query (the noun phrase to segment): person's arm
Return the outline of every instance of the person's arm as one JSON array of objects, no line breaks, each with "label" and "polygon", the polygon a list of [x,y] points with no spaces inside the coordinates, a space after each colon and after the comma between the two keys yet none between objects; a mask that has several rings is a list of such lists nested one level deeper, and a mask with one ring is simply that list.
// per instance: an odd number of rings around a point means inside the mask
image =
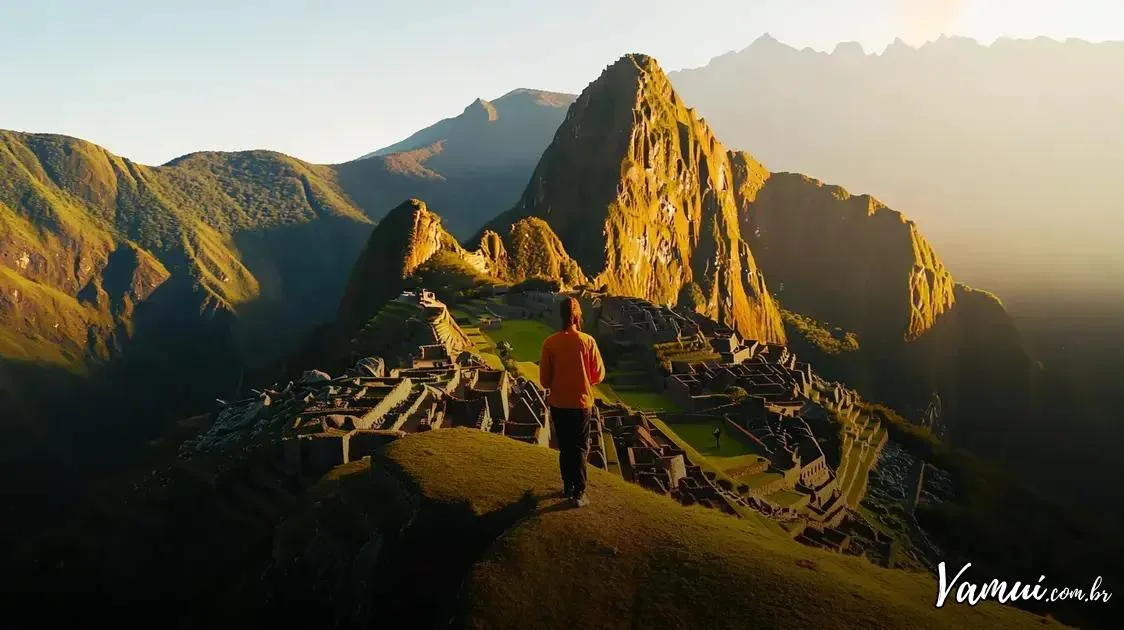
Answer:
[{"label": "person's arm", "polygon": [[539,367],[540,379],[541,386],[545,389],[551,389],[553,374],[553,358],[546,342],[544,342],[541,351]]},{"label": "person's arm", "polygon": [[590,350],[586,368],[589,381],[591,385],[596,385],[604,381],[605,375],[605,368],[599,348],[595,340],[591,339]]}]

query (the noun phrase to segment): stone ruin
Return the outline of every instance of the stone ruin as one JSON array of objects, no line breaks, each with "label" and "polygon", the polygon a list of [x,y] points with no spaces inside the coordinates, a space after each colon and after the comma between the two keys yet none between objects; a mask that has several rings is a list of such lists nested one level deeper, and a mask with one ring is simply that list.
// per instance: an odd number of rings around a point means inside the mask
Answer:
[{"label": "stone ruin", "polygon": [[658,306],[640,298],[622,297],[605,297],[600,300],[601,326],[608,329],[614,336],[648,345],[674,342],[703,341],[699,325],[694,319],[665,306]]},{"label": "stone ruin", "polygon": [[[778,521],[797,524],[789,531],[804,544],[870,555],[877,546],[862,535],[861,520],[846,506],[833,471],[804,414],[817,403],[846,419],[858,403],[857,394],[838,384],[824,382],[785,348],[743,340],[722,325],[698,326],[693,319],[639,300],[608,298],[610,318],[626,316],[658,340],[661,334],[698,335],[726,360],[673,364],[666,391],[688,410],[731,386],[743,387],[749,395],[737,417],[725,417],[726,427],[757,447],[763,459],[728,477],[703,468],[646,414],[598,401],[598,422],[592,434],[589,463],[686,505],[699,505],[734,515],[756,512]],[[241,401],[220,401],[213,426],[180,447],[187,457],[261,436],[278,439],[285,469],[292,475],[315,475],[370,454],[381,445],[410,433],[465,426],[541,446],[556,448],[544,392],[535,382],[489,367],[472,351],[446,341],[458,339],[459,328],[440,336],[435,326],[400,367],[390,369],[382,358],[365,355],[339,377],[311,369],[292,382],[264,389]],[[402,298],[425,306],[434,320],[456,328],[443,304],[424,291]],[[801,499],[795,504],[781,505],[770,498],[777,491],[795,492]],[[751,487],[742,481],[757,475],[774,475],[775,479]]]}]

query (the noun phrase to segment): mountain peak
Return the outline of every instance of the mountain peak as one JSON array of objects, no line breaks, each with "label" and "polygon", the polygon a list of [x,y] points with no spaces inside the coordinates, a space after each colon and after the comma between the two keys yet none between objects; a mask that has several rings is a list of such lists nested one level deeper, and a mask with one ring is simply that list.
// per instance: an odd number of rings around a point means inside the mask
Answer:
[{"label": "mountain peak", "polygon": [[568,107],[575,99],[577,95],[524,88],[516,88],[491,102],[499,109],[506,105],[517,102],[525,102],[542,107],[559,108]]},{"label": "mountain peak", "polygon": [[883,53],[884,56],[909,52],[915,52],[917,49],[909,44],[899,37],[896,37],[891,44],[887,46]]},{"label": "mountain peak", "polygon": [[410,198],[390,210],[384,219],[385,220],[406,215],[412,216],[416,214],[431,214],[425,202],[419,199],[414,198]]},{"label": "mountain peak", "polygon": [[631,77],[646,73],[654,73],[663,74],[662,70],[654,58],[642,53],[629,53],[621,57],[615,62],[608,66],[602,74],[591,86],[598,84],[612,77],[624,76]]},{"label": "mountain peak", "polygon": [[480,121],[493,122],[498,119],[498,114],[496,108],[492,103],[481,98],[476,98],[470,105],[466,107],[461,116],[463,118],[474,121]]},{"label": "mountain peak", "polygon": [[776,342],[785,339],[780,315],[738,230],[737,173],[729,155],[705,123],[679,99],[656,59],[645,54],[628,54],[606,68],[579,96],[544,154],[519,204],[491,225],[499,232],[524,217],[538,217],[545,220],[594,286],[614,294],[638,297],[662,304],[677,304],[682,295],[703,295],[703,300],[691,303],[701,313],[733,326],[748,337]]},{"label": "mountain peak", "polygon": [[403,289],[403,282],[437,252],[445,249],[460,252],[459,243],[444,229],[440,216],[430,211],[423,201],[411,198],[396,206],[380,221],[372,232],[353,270],[340,305],[339,319],[345,330],[353,331],[376,313],[379,307]]},{"label": "mountain peak", "polygon": [[757,38],[750,46],[757,46],[761,47],[766,46],[784,45],[782,43],[769,33],[767,32]]},{"label": "mountain peak", "polygon": [[797,49],[780,41],[769,33],[765,33],[755,40],[746,50],[752,50],[756,52],[767,51],[788,52],[790,51],[795,52]]},{"label": "mountain peak", "polygon": [[852,41],[850,42],[841,42],[837,44],[832,53],[834,55],[846,58],[857,58],[865,56],[866,53],[863,47],[859,42]]}]

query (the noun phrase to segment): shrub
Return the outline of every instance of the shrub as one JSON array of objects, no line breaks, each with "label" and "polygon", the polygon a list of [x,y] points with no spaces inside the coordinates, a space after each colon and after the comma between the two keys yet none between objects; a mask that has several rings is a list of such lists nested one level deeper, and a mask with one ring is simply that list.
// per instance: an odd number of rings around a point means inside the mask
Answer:
[{"label": "shrub", "polygon": [[509,289],[509,293],[515,294],[534,291],[549,292],[561,292],[561,283],[557,280],[541,277],[533,277],[524,280],[514,285]]},{"label": "shrub", "polygon": [[740,403],[744,401],[748,398],[748,393],[744,388],[737,386],[731,386],[726,389],[725,394],[730,398],[732,403]]},{"label": "shrub", "polygon": [[696,312],[706,307],[706,299],[700,286],[694,282],[683,285],[680,291],[678,299],[678,305]]}]

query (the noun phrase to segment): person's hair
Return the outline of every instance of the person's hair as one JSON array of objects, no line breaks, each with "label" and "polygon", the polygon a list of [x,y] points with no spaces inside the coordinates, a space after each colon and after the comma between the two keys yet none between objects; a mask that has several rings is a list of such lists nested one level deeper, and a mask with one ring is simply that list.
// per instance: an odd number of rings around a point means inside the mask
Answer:
[{"label": "person's hair", "polygon": [[581,327],[582,313],[580,305],[577,299],[572,297],[566,297],[560,303],[560,311],[562,328],[565,329],[571,326],[579,330]]}]

